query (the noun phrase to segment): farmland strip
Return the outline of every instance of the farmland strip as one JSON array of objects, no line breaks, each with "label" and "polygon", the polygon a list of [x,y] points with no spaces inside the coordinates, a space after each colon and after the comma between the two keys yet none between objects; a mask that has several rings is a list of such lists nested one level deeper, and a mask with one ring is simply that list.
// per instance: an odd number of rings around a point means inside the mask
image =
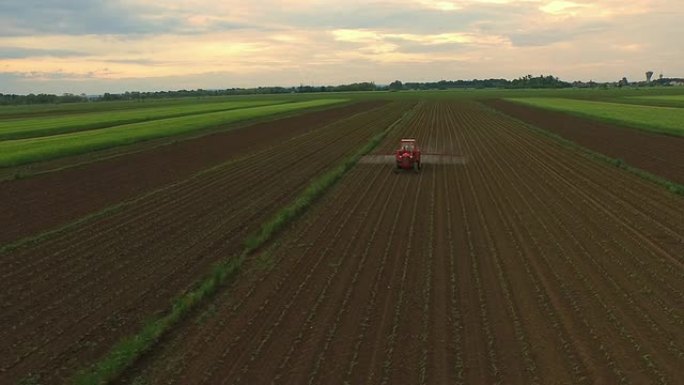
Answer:
[{"label": "farmland strip", "polygon": [[[333,126],[316,134],[307,135],[272,149],[264,155],[264,163],[272,162],[272,166],[262,167],[261,178],[252,182],[251,187],[268,192],[258,200],[269,204],[260,209],[250,204],[252,191],[244,185],[230,201],[225,198],[230,191],[241,164],[237,162],[169,188],[164,193],[134,205],[120,214],[98,221],[90,226],[29,248],[2,255],[2,262],[9,264],[11,260],[34,263],[34,271],[44,271],[51,274],[32,278],[47,281],[53,288],[49,291],[28,285],[32,279],[18,275],[1,284],[28,288],[16,293],[32,300],[14,304],[4,301],[3,323],[17,327],[12,335],[5,335],[15,346],[11,353],[1,355],[6,370],[18,376],[30,368],[58,377],[74,367],[64,364],[67,358],[73,364],[81,365],[89,358],[102,353],[115,338],[127,334],[146,316],[141,313],[159,311],[179,291],[188,290],[193,278],[204,274],[213,261],[240,247],[239,239],[254,226],[244,228],[244,224],[262,218],[300,186],[312,175],[348,153],[350,149],[374,133],[366,127],[379,127],[401,111],[402,106],[397,105],[357,117],[358,122],[347,121],[345,129],[337,129]],[[292,162],[307,156],[317,160],[304,163],[304,167],[291,167]],[[225,222],[225,215],[234,211],[244,213],[239,220]],[[271,161],[279,153],[290,154],[280,163]],[[55,264],[55,250],[61,250],[60,257],[65,262]],[[99,272],[103,274],[94,286],[91,277]],[[279,189],[266,187],[281,178]],[[162,255],[149,251],[156,248],[170,251]],[[85,304],[96,304],[96,308],[83,312]],[[74,317],[82,318],[79,324],[70,323]],[[55,363],[64,369],[48,369]],[[291,151],[282,151],[285,146],[294,146]],[[37,340],[44,348],[34,349]],[[175,239],[176,244],[168,243],[169,239]],[[35,316],[26,318],[27,311]],[[60,306],[45,305],[59,302]],[[23,310],[13,311],[18,305]],[[159,276],[168,278],[159,282]],[[65,281],[61,277],[74,277]],[[43,268],[47,264],[52,271]],[[121,314],[130,314],[122,319]],[[94,340],[97,344],[86,344]]]},{"label": "farmland strip", "polygon": [[[364,164],[356,167],[336,188],[261,255],[248,261],[250,274],[239,278],[228,293],[211,301],[207,311],[168,335],[169,344],[142,361],[121,383],[139,382],[160,383],[476,383],[487,382],[552,383],[586,383],[675,382],[682,357],[682,268],[675,258],[680,251],[682,201],[634,176],[583,157],[523,125],[470,101],[423,102],[412,118],[378,147],[377,154],[389,154],[399,138],[415,136],[427,151],[447,152],[465,159],[464,164],[425,164],[422,173],[391,174],[390,165]],[[637,199],[653,192],[658,193],[641,208]],[[612,188],[612,183],[633,187],[629,192]],[[269,263],[265,271],[258,269],[262,263]]]}]

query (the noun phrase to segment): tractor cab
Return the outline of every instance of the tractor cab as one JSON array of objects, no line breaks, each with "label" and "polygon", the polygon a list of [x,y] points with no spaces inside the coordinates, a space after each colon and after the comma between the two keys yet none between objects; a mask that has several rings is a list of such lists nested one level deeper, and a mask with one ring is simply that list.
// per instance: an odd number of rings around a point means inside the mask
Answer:
[{"label": "tractor cab", "polygon": [[420,168],[420,150],[417,145],[415,139],[401,139],[399,147],[396,152],[396,170],[402,169],[407,170],[413,169],[417,172]]},{"label": "tractor cab", "polygon": [[413,152],[415,142],[409,141],[402,141],[401,146],[401,150],[403,150],[405,152]]}]

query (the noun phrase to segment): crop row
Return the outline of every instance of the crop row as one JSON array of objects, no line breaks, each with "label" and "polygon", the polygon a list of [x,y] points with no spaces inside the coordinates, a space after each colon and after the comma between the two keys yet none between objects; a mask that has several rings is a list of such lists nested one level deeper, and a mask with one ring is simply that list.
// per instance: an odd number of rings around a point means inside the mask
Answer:
[{"label": "crop row", "polygon": [[[241,246],[241,238],[261,220],[303,186],[309,179],[344,156],[374,133],[373,129],[396,118],[401,111],[401,106],[391,106],[345,120],[298,137],[282,144],[217,168],[144,197],[117,213],[31,246],[0,255],[3,278],[1,323],[6,326],[3,337],[11,351],[3,352],[2,368],[19,374],[31,368],[47,370],[55,365],[64,366],[64,359],[81,364],[107,348],[107,342],[130,331],[142,319],[137,314],[162,307],[196,277],[203,274],[211,263]],[[254,191],[263,192],[255,198]]]},{"label": "crop row", "polygon": [[0,142],[0,167],[8,167],[65,157],[155,139],[190,133],[207,128],[252,119],[309,108],[318,107],[343,102],[345,99],[321,99],[317,100],[260,106],[171,118],[159,119],[147,122],[125,124],[104,129],[82,131],[58,135],[26,139],[9,140]]},{"label": "crop row", "polygon": [[597,119],[659,133],[680,136],[684,135],[682,127],[684,120],[684,109],[673,107],[658,107],[629,104],[612,103],[560,98],[515,98],[509,100],[537,107],[568,112],[582,116]]},{"label": "crop row", "polygon": [[[588,382],[672,382],[681,356],[681,266],[676,262],[681,204],[666,195],[658,196],[643,210],[636,203],[643,192],[657,191],[643,181],[584,158],[544,137],[473,102],[422,102],[413,119],[390,135],[376,153],[389,154],[400,137],[416,137],[424,148],[449,151],[468,160],[464,165],[425,164],[422,173],[391,173],[392,165],[363,164],[348,175],[334,191],[259,257],[250,260],[251,272],[210,305],[214,310],[199,322],[185,323],[167,345],[135,370],[127,380],[155,383],[262,383],[367,383]],[[610,183],[633,183],[632,192],[615,191]],[[258,267],[268,261],[265,271]]]},{"label": "crop row", "polygon": [[[575,277],[578,277],[597,300],[599,305],[607,312],[607,316],[615,325],[621,336],[631,345],[638,347],[636,341],[625,330],[622,320],[630,320],[615,314],[600,298],[611,291],[607,288],[597,289],[588,279],[583,270],[588,274],[592,275],[599,273],[603,276],[594,281],[598,283],[611,282],[616,289],[620,287],[606,268],[599,263],[596,257],[600,255],[610,256],[616,248],[605,247],[602,242],[595,240],[591,242],[580,241],[577,237],[577,229],[569,230],[566,224],[561,222],[558,215],[550,216],[554,223],[555,228],[562,230],[560,234],[563,240],[569,241],[569,245],[574,245],[573,249],[581,252],[584,258],[593,265],[583,265],[582,268],[574,262],[578,259],[569,250],[563,251],[566,247],[557,242],[557,250],[562,251],[560,255],[565,256],[565,260],[575,271]],[[570,162],[554,161],[560,154],[549,149],[549,145],[541,146],[525,146],[524,138],[508,148],[525,148],[524,155],[531,157],[536,157],[535,152],[548,152],[550,156],[546,159],[533,159],[540,169],[545,169],[557,184],[564,184],[576,186],[579,179],[575,179],[571,182],[567,181],[577,167],[564,166]],[[537,189],[533,190],[527,186],[528,192],[521,196],[535,197],[538,201],[535,205],[529,205],[529,210],[538,210],[553,200],[539,201],[539,184]],[[567,218],[572,220],[580,212],[573,214],[569,212],[573,206],[573,200],[566,199],[563,203],[551,210],[557,214],[568,212]],[[635,307],[640,302],[630,297],[628,290],[621,293],[616,293],[617,298],[626,298],[628,303]],[[589,202],[596,200],[577,187],[571,188],[574,194],[583,196]],[[662,374],[658,372],[652,362],[645,362],[646,367],[658,378],[662,379]],[[566,188],[555,191],[555,197],[568,195]],[[597,218],[596,214],[586,216],[584,223],[589,224]],[[607,212],[604,202],[596,206],[600,212]],[[584,245],[598,245],[599,249],[589,250]],[[555,170],[567,168],[568,173],[560,174]],[[630,277],[637,277],[636,272],[628,272]],[[598,227],[592,231],[599,233],[602,229]],[[620,257],[616,254],[614,261],[619,261]],[[606,219],[612,220],[619,219],[614,216]],[[616,276],[621,278],[628,275],[619,274]],[[587,235],[590,240],[592,233],[588,231]],[[502,137],[500,130],[496,137]],[[647,320],[647,324],[653,324],[652,321]],[[539,149],[533,153],[532,148]],[[554,162],[559,163],[551,167]]]},{"label": "crop row", "polygon": [[[54,135],[77,131],[98,129],[133,123],[176,117],[194,115],[245,108],[279,104],[283,101],[244,101],[213,103],[191,104],[170,107],[134,108],[125,110],[87,113],[81,114],[72,114],[64,116],[46,116],[6,120],[0,120],[0,140],[20,139]],[[201,119],[200,115],[195,118]]]}]

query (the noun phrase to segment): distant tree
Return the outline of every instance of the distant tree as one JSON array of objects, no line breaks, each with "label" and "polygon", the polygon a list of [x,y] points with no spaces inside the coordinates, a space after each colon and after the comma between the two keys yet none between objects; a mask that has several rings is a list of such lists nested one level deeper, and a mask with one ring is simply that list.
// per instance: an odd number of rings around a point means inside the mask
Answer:
[{"label": "distant tree", "polygon": [[392,91],[398,91],[403,89],[403,85],[401,81],[397,80],[395,80],[395,81],[389,84],[389,90]]}]

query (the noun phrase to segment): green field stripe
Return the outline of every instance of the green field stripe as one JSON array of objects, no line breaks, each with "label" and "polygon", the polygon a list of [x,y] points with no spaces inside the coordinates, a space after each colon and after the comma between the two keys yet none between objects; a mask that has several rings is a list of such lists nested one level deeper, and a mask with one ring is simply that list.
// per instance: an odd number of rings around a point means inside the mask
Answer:
[{"label": "green field stripe", "polygon": [[218,103],[194,104],[149,108],[140,108],[66,115],[62,116],[44,116],[32,118],[24,118],[4,120],[0,121],[0,140],[4,140],[39,137],[59,134],[83,130],[95,129],[151,120],[197,114],[215,112],[236,109],[279,104],[285,102],[281,100],[265,100],[261,101],[238,101]]},{"label": "green field stripe", "polygon": [[684,95],[653,95],[651,96],[631,96],[627,98],[631,98],[636,99],[657,100],[676,101],[684,102]]},{"label": "green field stripe", "polygon": [[136,143],[147,140],[183,134],[214,126],[291,111],[340,103],[347,99],[320,99],[315,100],[247,108],[151,121],[122,125],[100,130],[92,130],[37,138],[13,140],[0,142],[0,167],[8,167],[85,153],[108,148]]},{"label": "green field stripe", "polygon": [[580,100],[561,98],[543,98],[531,97],[529,98],[507,98],[506,100],[541,108],[571,113],[577,115],[654,132],[680,136],[684,136],[684,109],[671,107],[649,106]]},{"label": "green field stripe", "polygon": [[616,99],[617,102],[622,103],[626,103],[644,105],[659,106],[680,108],[684,108],[684,95],[652,95],[650,96],[628,96]]}]

